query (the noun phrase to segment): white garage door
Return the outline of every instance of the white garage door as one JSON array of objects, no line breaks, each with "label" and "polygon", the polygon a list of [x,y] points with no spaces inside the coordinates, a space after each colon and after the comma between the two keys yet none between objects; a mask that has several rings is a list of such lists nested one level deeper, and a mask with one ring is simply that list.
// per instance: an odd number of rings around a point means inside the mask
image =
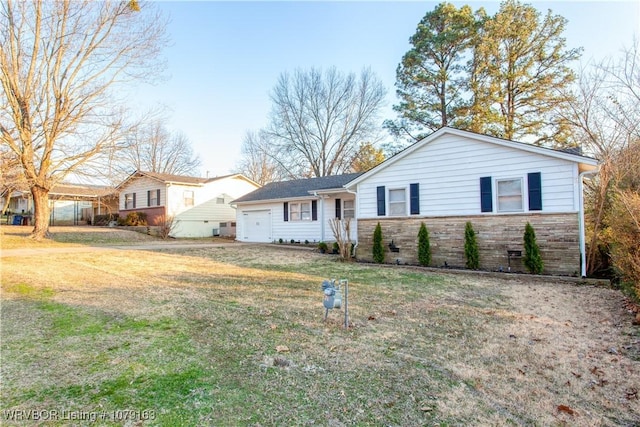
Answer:
[{"label": "white garage door", "polygon": [[252,242],[272,242],[271,233],[271,214],[270,210],[262,210],[260,211],[251,211],[243,213],[243,241]]}]

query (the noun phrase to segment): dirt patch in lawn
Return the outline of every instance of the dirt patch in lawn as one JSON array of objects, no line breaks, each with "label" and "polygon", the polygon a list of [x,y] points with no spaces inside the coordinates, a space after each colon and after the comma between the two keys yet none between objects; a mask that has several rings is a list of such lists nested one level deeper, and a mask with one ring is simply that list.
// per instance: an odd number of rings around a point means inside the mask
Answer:
[{"label": "dirt patch in lawn", "polygon": [[[618,291],[604,287],[429,272],[413,269],[337,262],[337,257],[264,245],[236,245],[212,248],[163,248],[160,252],[112,250],[91,254],[52,254],[37,259],[2,258],[2,409],[152,409],[156,418],[149,424],[300,425],[589,425],[637,425],[640,421],[640,334]],[[344,313],[335,309],[323,323],[321,281],[327,278],[348,278],[350,327],[343,329]]]}]

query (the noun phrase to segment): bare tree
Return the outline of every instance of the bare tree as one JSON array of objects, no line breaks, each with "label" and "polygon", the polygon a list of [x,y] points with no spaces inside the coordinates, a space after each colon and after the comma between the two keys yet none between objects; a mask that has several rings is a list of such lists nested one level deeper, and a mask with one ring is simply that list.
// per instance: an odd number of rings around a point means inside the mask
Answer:
[{"label": "bare tree", "polygon": [[383,103],[386,92],[382,84],[369,69],[363,70],[358,78],[353,74],[341,74],[334,67],[325,72],[314,68],[307,71],[297,70],[293,74],[285,73],[281,75],[271,95],[273,104],[269,126],[266,131],[272,141],[269,153],[292,177],[314,176],[319,177],[346,172],[351,168],[351,162],[358,150],[360,142],[374,140],[380,126],[376,118]]},{"label": "bare tree", "polygon": [[[625,50],[619,59],[608,59],[583,70],[574,91],[575,102],[559,112],[573,127],[573,139],[582,142],[584,151],[599,159],[601,163],[598,175],[587,183],[585,210],[588,231],[587,266],[590,273],[606,267],[602,254],[609,256],[615,252],[615,248],[628,237],[613,231],[612,224],[619,224],[629,210],[620,208],[619,200],[629,200],[628,192],[637,192],[640,187],[640,65],[640,44],[636,40],[631,48]],[[617,230],[625,230],[622,226]]]},{"label": "bare tree", "polygon": [[236,167],[237,172],[241,173],[250,179],[261,185],[285,179],[288,177],[285,170],[279,162],[277,158],[271,154],[271,143],[267,133],[263,131],[256,132],[248,131],[245,135],[242,145],[241,153],[242,157]]},{"label": "bare tree", "polygon": [[27,191],[28,187],[23,173],[21,164],[15,153],[7,148],[6,146],[0,146],[0,197],[3,198],[4,202],[2,206],[2,214],[3,216],[8,209],[12,193],[13,194],[16,190]]},{"label": "bare tree", "polygon": [[352,243],[350,233],[351,225],[350,218],[341,219],[337,218],[332,218],[329,222],[335,239],[339,249],[340,260],[347,261],[351,260],[351,249]]},{"label": "bare tree", "polygon": [[48,234],[49,211],[48,194],[53,185],[86,166],[100,154],[118,147],[127,131],[122,111],[114,90],[131,81],[151,78],[158,70],[160,52],[165,44],[165,20],[148,4],[135,1],[19,1],[7,0],[0,3],[0,81],[3,93],[0,109],[0,138],[20,159],[34,202],[34,228],[31,236],[38,240]]},{"label": "bare tree", "polygon": [[181,132],[172,134],[162,123],[160,118],[142,125],[131,133],[126,142],[127,146],[120,153],[118,160],[119,167],[129,173],[134,170],[181,175],[198,175],[198,170],[201,165],[200,157],[194,154],[188,138]]}]

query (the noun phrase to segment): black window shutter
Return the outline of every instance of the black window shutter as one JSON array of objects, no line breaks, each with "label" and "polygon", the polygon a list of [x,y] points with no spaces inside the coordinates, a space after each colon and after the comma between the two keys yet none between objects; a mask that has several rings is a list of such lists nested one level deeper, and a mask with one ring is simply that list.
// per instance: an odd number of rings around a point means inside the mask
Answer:
[{"label": "black window shutter", "polygon": [[147,206],[151,206],[151,190],[148,190],[147,193]]},{"label": "black window shutter", "polygon": [[161,193],[160,189],[155,190],[157,191],[157,206],[160,206],[161,205],[160,200],[160,191]]},{"label": "black window shutter", "polygon": [[492,201],[492,181],[491,177],[481,177],[480,180],[481,204],[481,212],[493,212]]},{"label": "black window shutter", "polygon": [[311,204],[312,214],[312,221],[317,221],[317,200],[312,200]]},{"label": "black window shutter", "polygon": [[133,206],[132,206],[135,210],[136,206],[136,194],[134,191],[133,196]]},{"label": "black window shutter", "polygon": [[386,214],[386,209],[385,204],[386,206],[385,197],[385,186],[378,186],[377,189],[377,212],[378,216],[385,216]]},{"label": "black window shutter", "polygon": [[335,216],[337,219],[341,219],[341,199],[337,198],[339,199],[335,199]]},{"label": "black window shutter", "polygon": [[288,221],[288,202],[284,202],[284,220],[285,222]]},{"label": "black window shutter", "polygon": [[410,214],[420,214],[420,209],[419,204],[420,206],[419,197],[419,184],[417,183],[414,183],[410,184]]},{"label": "black window shutter", "polygon": [[541,178],[541,172],[528,173],[528,189],[529,209],[530,211],[537,210],[542,210]]}]

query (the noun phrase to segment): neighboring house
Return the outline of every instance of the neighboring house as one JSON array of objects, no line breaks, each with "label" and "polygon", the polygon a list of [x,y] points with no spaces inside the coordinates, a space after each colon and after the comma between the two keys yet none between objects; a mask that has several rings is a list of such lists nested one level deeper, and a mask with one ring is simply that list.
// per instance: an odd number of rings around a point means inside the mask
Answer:
[{"label": "neighboring house", "polygon": [[270,183],[232,202],[237,208],[237,240],[244,242],[258,242],[291,241],[328,242],[335,241],[329,221],[334,218],[351,218],[351,237],[355,240],[356,235],[355,208],[355,195],[347,191],[343,186],[359,175],[358,173]]},{"label": "neighboring house", "polygon": [[[430,235],[433,265],[464,266],[464,228],[467,221],[471,222],[477,234],[481,269],[507,270],[510,263],[513,271],[523,271],[521,258],[509,256],[508,251],[520,251],[524,256],[523,235],[527,221],[534,227],[547,274],[584,274],[584,254],[582,196],[582,177],[597,172],[598,162],[588,157],[449,128],[442,128],[346,184],[345,188],[357,194],[356,210],[358,243],[356,256],[362,260],[372,260],[372,244],[374,229],[380,222],[388,261],[417,264],[417,235],[421,223],[425,223]],[[389,251],[392,240],[397,252]]]},{"label": "neighboring house", "polygon": [[139,171],[135,171],[117,187],[119,194],[119,216],[126,217],[129,212],[143,212],[147,214],[148,225],[155,225],[162,217],[173,218],[174,226],[171,233],[172,237],[204,237],[221,234],[235,235],[236,211],[230,204],[232,200],[252,191],[259,187],[258,184],[240,174],[235,174],[212,178],[201,178]]},{"label": "neighboring house", "polygon": [[[117,212],[117,195],[112,187],[63,183],[54,186],[49,193],[50,225],[84,225],[93,222],[95,215],[99,215]],[[33,212],[33,201],[30,191],[14,191],[10,197],[7,212],[9,214],[8,223],[18,222],[17,217],[22,219],[18,221],[25,225],[30,225]]]}]

